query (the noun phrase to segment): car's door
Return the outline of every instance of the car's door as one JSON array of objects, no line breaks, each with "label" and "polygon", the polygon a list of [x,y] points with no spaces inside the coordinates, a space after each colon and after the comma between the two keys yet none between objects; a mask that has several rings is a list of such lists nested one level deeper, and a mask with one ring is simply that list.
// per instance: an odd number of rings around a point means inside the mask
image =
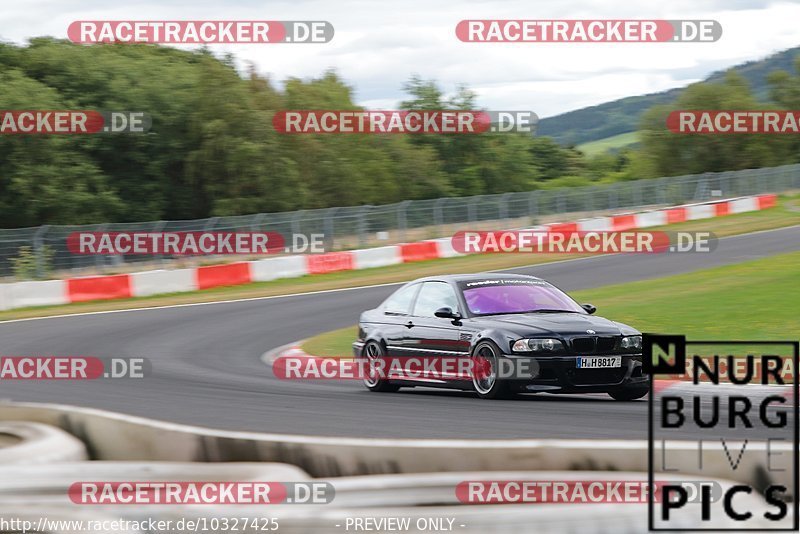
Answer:
[{"label": "car's door", "polygon": [[413,324],[412,328],[407,328],[405,345],[408,349],[407,353],[417,352],[419,356],[431,355],[436,356],[457,356],[465,354],[469,345],[461,342],[459,337],[460,327],[448,318],[439,318],[434,315],[435,311],[443,307],[448,307],[455,311],[461,311],[454,287],[447,282],[439,281],[427,281],[422,283],[416,298],[410,319]]},{"label": "car's door", "polygon": [[388,356],[401,356],[406,354],[403,350],[411,321],[411,311],[414,300],[421,285],[417,283],[406,286],[398,290],[387,299],[382,305],[383,319],[382,329],[387,348]]}]

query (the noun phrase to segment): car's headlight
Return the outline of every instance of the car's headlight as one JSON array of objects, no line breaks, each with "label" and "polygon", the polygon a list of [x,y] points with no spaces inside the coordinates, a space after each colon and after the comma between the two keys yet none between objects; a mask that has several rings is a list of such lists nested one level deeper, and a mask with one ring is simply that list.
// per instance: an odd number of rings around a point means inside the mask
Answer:
[{"label": "car's headlight", "polygon": [[563,349],[563,346],[560,340],[551,338],[534,338],[532,339],[522,339],[518,340],[513,344],[512,349],[515,352],[550,352]]},{"label": "car's headlight", "polygon": [[622,338],[621,343],[621,347],[624,349],[642,349],[642,335],[636,335],[634,336],[627,336]]}]

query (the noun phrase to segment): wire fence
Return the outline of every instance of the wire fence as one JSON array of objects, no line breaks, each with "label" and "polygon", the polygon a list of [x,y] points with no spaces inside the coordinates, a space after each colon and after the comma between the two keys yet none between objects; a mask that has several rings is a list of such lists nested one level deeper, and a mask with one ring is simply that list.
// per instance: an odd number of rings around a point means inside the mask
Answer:
[{"label": "wire fence", "polygon": [[237,231],[277,232],[289,238],[292,234],[324,234],[326,250],[342,250],[447,236],[459,229],[510,228],[575,217],[582,217],[635,208],[670,205],[721,198],[800,189],[800,164],[777,167],[622,182],[602,185],[463,197],[408,201],[386,205],[369,205],[188,220],[65,226],[48,225],[22,229],[0,229],[0,276],[21,279],[39,279],[58,276],[65,271],[83,273],[118,272],[188,263],[220,261],[218,258],[196,258],[137,255],[89,256],[72,254],[67,248],[66,239],[73,232],[130,232]]}]

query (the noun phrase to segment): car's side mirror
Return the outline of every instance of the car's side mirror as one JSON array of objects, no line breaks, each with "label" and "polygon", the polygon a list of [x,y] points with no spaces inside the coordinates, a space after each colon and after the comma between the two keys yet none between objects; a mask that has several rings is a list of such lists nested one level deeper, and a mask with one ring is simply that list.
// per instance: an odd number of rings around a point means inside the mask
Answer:
[{"label": "car's side mirror", "polygon": [[594,305],[587,303],[586,304],[582,304],[582,308],[589,314],[593,314],[595,313],[597,309]]},{"label": "car's side mirror", "polygon": [[436,317],[453,319],[457,320],[461,318],[460,313],[454,311],[449,307],[443,307],[436,310],[434,314]]}]

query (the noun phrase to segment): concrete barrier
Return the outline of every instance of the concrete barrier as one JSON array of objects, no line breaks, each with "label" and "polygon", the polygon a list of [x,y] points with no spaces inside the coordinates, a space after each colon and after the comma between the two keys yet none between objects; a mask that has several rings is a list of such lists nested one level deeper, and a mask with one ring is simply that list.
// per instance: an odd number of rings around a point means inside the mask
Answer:
[{"label": "concrete barrier", "polygon": [[686,207],[686,220],[696,220],[700,219],[711,218],[715,216],[715,210],[713,204],[699,204],[695,205],[691,205]]},{"label": "concrete barrier", "polygon": [[657,211],[650,211],[636,214],[636,224],[637,228],[646,228],[656,226],[662,226],[668,224],[668,216],[667,211],[659,210]]},{"label": "concrete barrier", "polygon": [[733,200],[729,202],[730,213],[734,214],[753,211],[757,211],[759,208],[758,199],[755,197],[747,197],[739,199]]},{"label": "concrete barrier", "polygon": [[611,218],[607,217],[597,217],[599,218],[583,219],[578,221],[578,230],[582,232],[604,232],[613,230],[613,222]]},{"label": "concrete barrier", "polygon": [[452,244],[452,238],[439,238],[433,240],[436,244],[438,254],[440,258],[447,258],[459,256],[464,255],[463,253],[456,251]]},{"label": "concrete barrier", "polygon": [[21,464],[44,463],[87,460],[88,456],[86,448],[83,442],[66,432],[54,426],[38,423],[18,421],[19,422],[0,421],[0,466],[5,466],[9,464]]},{"label": "concrete barrier", "polygon": [[398,246],[392,245],[368,249],[356,250],[352,252],[353,258],[353,269],[362,269],[386,266],[402,263],[402,258],[400,255],[400,250]]},{"label": "concrete barrier", "polygon": [[159,270],[134,273],[131,276],[131,283],[133,296],[138,297],[167,293],[191,291],[195,289],[194,270],[190,269],[179,269],[175,270]]},{"label": "concrete barrier", "polygon": [[10,304],[9,309],[13,308],[17,308],[66,304],[70,302],[67,292],[66,282],[62,280],[53,280],[51,281],[28,281],[9,284],[6,295]]},{"label": "concrete barrier", "polygon": [[307,274],[305,259],[303,256],[295,255],[291,256],[284,256],[264,259],[250,262],[254,282],[267,281],[284,278],[290,278],[302,276]]}]

